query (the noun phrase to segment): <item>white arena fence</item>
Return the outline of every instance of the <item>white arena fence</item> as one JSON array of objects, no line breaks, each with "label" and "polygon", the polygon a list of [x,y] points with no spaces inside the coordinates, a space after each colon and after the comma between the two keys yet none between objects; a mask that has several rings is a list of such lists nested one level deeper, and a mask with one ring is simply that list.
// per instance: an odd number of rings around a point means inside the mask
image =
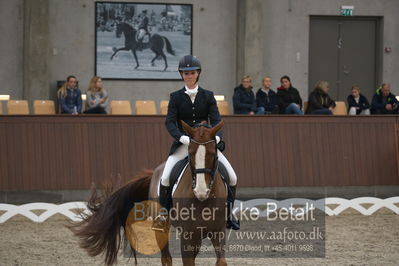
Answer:
[{"label": "white arena fence", "polygon": [[[361,214],[366,216],[371,215],[382,208],[386,208],[390,210],[395,214],[399,214],[399,197],[393,197],[382,199],[371,197],[361,197],[347,200],[342,198],[331,197],[326,199],[313,200],[302,198],[292,198],[279,201],[271,199],[253,199],[245,201],[236,200],[235,207],[241,205],[242,209],[249,208],[258,207],[260,217],[268,217],[272,210],[264,207],[262,211],[260,207],[265,206],[269,203],[274,203],[277,208],[288,208],[293,205],[298,206],[302,206],[306,204],[313,204],[314,207],[325,212],[329,216],[335,216],[350,208],[355,210]],[[3,223],[16,215],[22,215],[34,222],[40,223],[45,221],[52,216],[56,214],[61,214],[73,221],[80,221],[81,217],[71,210],[83,210],[86,215],[91,212],[87,209],[86,202],[69,202],[61,204],[39,203],[32,203],[20,205],[6,204],[0,204],[0,223]],[[38,215],[32,211],[43,211]],[[330,208],[330,205],[336,205],[336,208]],[[368,207],[362,206],[365,204],[369,205]]]}]

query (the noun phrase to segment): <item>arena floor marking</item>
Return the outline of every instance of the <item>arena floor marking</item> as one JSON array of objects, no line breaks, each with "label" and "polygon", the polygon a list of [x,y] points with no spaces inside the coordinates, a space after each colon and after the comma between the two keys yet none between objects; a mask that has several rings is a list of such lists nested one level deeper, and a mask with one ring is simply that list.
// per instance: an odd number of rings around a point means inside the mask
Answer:
[{"label": "arena floor marking", "polygon": [[[260,217],[268,217],[277,205],[277,209],[284,208],[289,208],[293,206],[299,206],[312,205],[313,207],[325,212],[329,216],[334,216],[339,215],[346,210],[350,208],[355,210],[361,214],[367,216],[371,215],[382,208],[386,208],[390,210],[395,214],[399,214],[399,197],[392,197],[383,199],[372,197],[362,197],[351,199],[347,199],[332,197],[317,200],[313,200],[304,198],[291,198],[279,201],[274,199],[260,198],[244,201],[236,200],[235,205],[235,212],[246,209],[256,207],[258,208]],[[30,203],[21,205],[17,205],[0,203],[0,223],[3,223],[17,215],[22,215],[34,222],[41,223],[45,221],[52,216],[56,214],[61,214],[73,221],[81,221],[81,216],[77,214],[76,210],[83,210],[83,214],[90,214],[85,202],[70,202],[61,204],[39,203]],[[361,205],[364,204],[371,205],[367,208]],[[34,213],[34,211],[44,211],[39,214]],[[332,209],[329,205],[337,205]],[[269,208],[272,204],[274,208]]]}]

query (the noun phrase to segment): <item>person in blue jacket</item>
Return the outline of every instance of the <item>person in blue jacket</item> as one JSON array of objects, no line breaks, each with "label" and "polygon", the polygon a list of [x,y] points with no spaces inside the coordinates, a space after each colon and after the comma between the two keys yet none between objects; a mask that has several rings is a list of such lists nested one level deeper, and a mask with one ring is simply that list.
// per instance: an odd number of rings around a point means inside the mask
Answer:
[{"label": "person in blue jacket", "polygon": [[398,111],[399,103],[395,95],[391,93],[391,87],[389,83],[383,83],[381,87],[378,89],[373,97],[371,107],[371,113],[374,114],[398,114]]},{"label": "person in blue jacket", "polygon": [[59,89],[57,93],[59,104],[61,107],[61,113],[64,114],[80,114],[82,110],[82,103],[81,92],[77,87],[77,80],[75,76],[68,76],[63,86]]},{"label": "person in blue jacket", "polygon": [[256,100],[257,106],[258,108],[262,107],[264,110],[264,114],[278,114],[279,112],[277,100],[277,94],[271,88],[272,83],[272,79],[267,76],[263,78],[262,83],[262,88],[259,89],[256,94]]},{"label": "person in blue jacket", "polygon": [[253,87],[251,85],[251,76],[244,76],[241,81],[240,85],[234,89],[233,104],[234,114],[242,114],[249,115],[260,114],[264,114],[264,108],[262,107],[257,108],[254,92],[252,91]]}]

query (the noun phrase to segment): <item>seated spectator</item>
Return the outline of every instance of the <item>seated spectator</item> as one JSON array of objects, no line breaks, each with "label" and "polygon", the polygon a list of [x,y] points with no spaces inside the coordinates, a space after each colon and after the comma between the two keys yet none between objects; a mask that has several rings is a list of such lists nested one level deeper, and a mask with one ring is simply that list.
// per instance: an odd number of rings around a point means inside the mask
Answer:
[{"label": "seated spectator", "polygon": [[315,88],[311,94],[309,96],[308,102],[308,106],[305,114],[309,114],[332,115],[333,108],[336,106],[335,102],[330,97],[328,94],[329,89],[329,85],[328,82],[324,81],[318,81],[315,86]]},{"label": "seated spectator", "polygon": [[290,79],[288,76],[284,76],[280,78],[281,85],[277,90],[277,94],[279,110],[281,114],[298,114],[303,115],[303,113],[301,109],[302,107],[302,100],[299,93],[297,89],[293,87]]},{"label": "seated spectator", "polygon": [[59,104],[61,107],[61,113],[64,114],[77,114],[81,113],[82,107],[82,103],[81,92],[77,87],[77,80],[75,76],[68,76],[66,81],[62,87],[58,90],[57,94],[59,102]]},{"label": "seated spectator", "polygon": [[347,97],[348,107],[348,114],[351,115],[370,115],[370,105],[366,97],[360,93],[360,88],[356,86],[353,86],[352,89],[351,93],[352,94]]},{"label": "seated spectator", "polygon": [[237,87],[236,87],[234,92],[233,99],[234,114],[247,114],[251,115],[258,114],[264,114],[264,109],[261,107],[257,108],[256,103],[255,96],[252,90],[251,81],[251,77],[249,76],[244,76],[241,81],[243,82]]},{"label": "seated spectator", "polygon": [[87,93],[86,101],[88,108],[84,113],[89,114],[107,114],[106,110],[108,106],[109,102],[108,99],[108,95],[106,91],[102,86],[102,80],[100,77],[96,76],[91,79]]},{"label": "seated spectator", "polygon": [[371,113],[374,114],[398,114],[398,105],[399,103],[395,95],[390,92],[391,88],[390,84],[386,83],[383,83],[381,87],[378,89],[373,97],[371,107]]},{"label": "seated spectator", "polygon": [[264,114],[278,114],[277,94],[271,89],[272,81],[270,77],[264,77],[262,83],[262,88],[259,89],[256,94],[256,101],[258,109],[260,107],[264,108]]}]

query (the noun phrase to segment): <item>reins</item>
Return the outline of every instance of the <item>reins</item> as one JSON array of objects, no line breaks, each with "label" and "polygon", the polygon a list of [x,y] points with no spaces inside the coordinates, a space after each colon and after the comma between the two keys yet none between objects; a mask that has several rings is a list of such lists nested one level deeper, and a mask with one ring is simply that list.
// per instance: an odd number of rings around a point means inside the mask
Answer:
[{"label": "reins", "polygon": [[[213,167],[211,168],[194,168],[191,162],[192,160],[190,154],[188,155],[189,163],[191,169],[192,177],[192,189],[194,189],[196,185],[197,174],[202,173],[207,173],[211,175],[211,180],[209,185],[209,189],[211,192],[215,179],[215,174],[217,170],[218,166],[217,146],[215,144],[215,157],[213,163]],[[192,142],[199,145],[205,145],[213,142],[217,143],[215,139],[204,142],[199,142],[191,138],[190,137],[190,142]]]}]

